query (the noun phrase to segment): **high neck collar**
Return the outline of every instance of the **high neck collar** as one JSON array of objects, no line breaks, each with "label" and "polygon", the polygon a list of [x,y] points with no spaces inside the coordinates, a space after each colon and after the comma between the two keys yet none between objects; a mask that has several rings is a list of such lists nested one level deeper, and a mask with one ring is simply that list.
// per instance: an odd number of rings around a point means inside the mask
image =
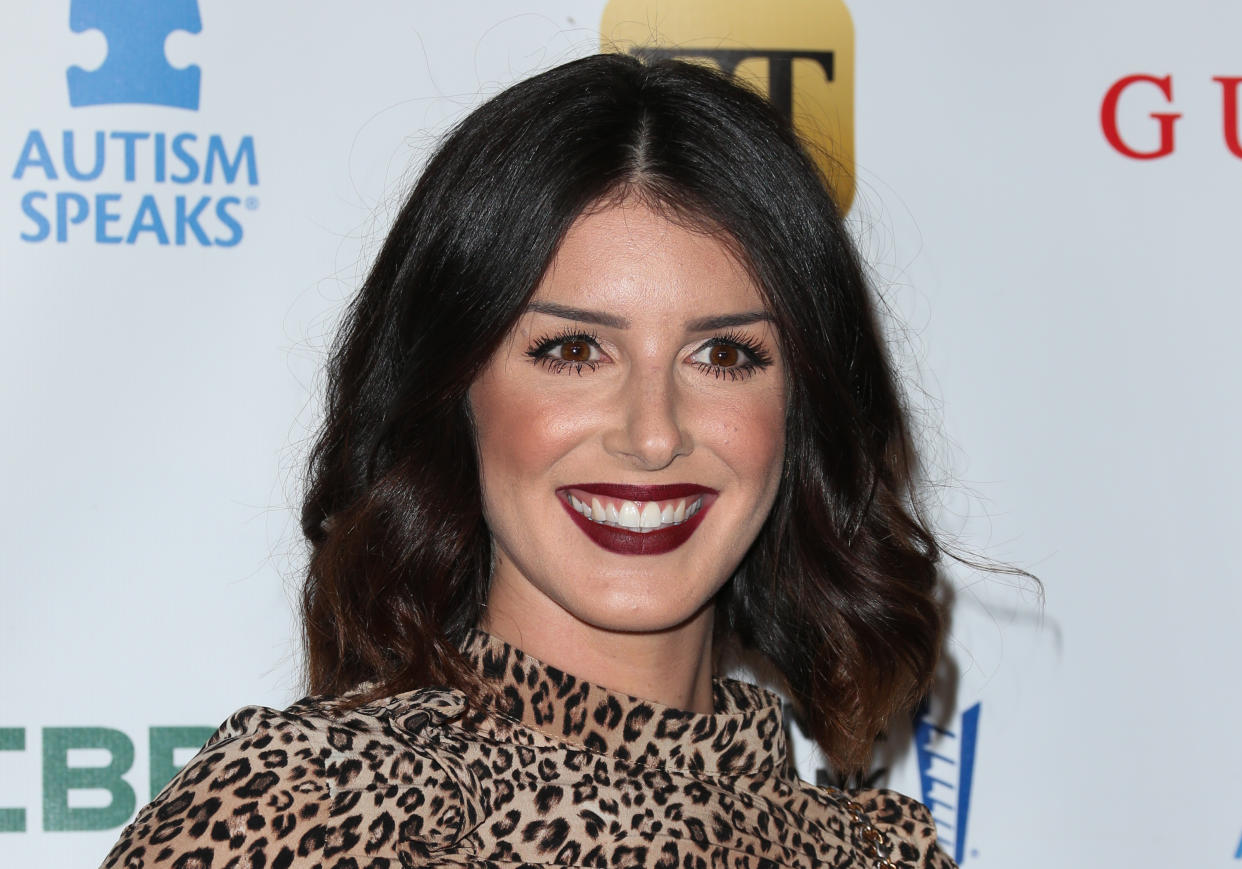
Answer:
[{"label": "high neck collar", "polygon": [[495,690],[490,712],[566,743],[630,763],[673,770],[730,776],[763,775],[790,775],[780,698],[755,686],[727,678],[713,681],[713,714],[699,714],[628,696],[585,681],[537,660],[489,633],[476,629],[468,635],[461,649],[480,675]]}]

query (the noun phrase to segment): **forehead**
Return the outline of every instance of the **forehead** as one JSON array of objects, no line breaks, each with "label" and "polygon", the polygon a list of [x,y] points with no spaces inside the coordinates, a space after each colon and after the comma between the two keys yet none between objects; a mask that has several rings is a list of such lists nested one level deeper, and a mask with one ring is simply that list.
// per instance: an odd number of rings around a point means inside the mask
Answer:
[{"label": "forehead", "polygon": [[643,203],[626,201],[586,212],[573,223],[534,294],[535,300],[624,310],[627,316],[647,315],[650,319],[669,316],[765,309],[764,299],[743,264],[722,235],[675,222]]}]

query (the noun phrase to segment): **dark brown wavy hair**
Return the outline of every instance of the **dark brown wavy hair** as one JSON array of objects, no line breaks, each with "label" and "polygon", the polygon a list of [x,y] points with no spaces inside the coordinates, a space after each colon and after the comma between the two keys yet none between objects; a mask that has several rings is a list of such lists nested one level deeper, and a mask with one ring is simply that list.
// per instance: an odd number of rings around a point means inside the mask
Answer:
[{"label": "dark brown wavy hair", "polygon": [[359,697],[373,698],[425,686],[472,685],[457,646],[477,620],[488,592],[491,543],[482,512],[478,468],[466,402],[468,388],[517,320],[571,223],[588,208],[612,197],[633,196],[717,234],[743,256],[775,319],[790,377],[786,458],[777,500],[761,532],[716,603],[721,637],[764,656],[782,675],[820,745],[839,770],[858,769],[890,715],[914,704],[929,686],[943,637],[937,575],[938,545],[915,507],[916,465],[902,402],[883,346],[863,268],[823,178],[785,119],[757,94],[699,65],[604,54],[571,62],[508,88],[465,118],[442,140],[410,194],[347,314],[327,369],[326,417],[310,458],[301,526],[313,550],[302,597],[310,690],[338,695],[369,683]]}]

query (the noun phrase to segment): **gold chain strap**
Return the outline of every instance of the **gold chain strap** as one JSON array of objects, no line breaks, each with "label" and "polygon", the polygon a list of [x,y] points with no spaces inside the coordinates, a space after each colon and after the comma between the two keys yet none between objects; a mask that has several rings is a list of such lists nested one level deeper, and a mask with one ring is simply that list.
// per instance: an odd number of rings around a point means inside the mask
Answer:
[{"label": "gold chain strap", "polygon": [[862,805],[852,799],[844,798],[841,804],[850,816],[855,846],[860,848],[865,856],[874,861],[875,869],[899,869],[899,867],[888,858],[893,848],[886,835],[871,823]]}]

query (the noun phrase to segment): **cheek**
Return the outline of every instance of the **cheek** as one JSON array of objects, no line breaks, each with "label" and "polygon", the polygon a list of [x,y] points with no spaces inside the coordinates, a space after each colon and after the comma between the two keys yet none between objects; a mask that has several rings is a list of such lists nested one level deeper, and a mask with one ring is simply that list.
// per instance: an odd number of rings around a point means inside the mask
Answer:
[{"label": "cheek", "polygon": [[549,469],[581,436],[581,422],[551,390],[523,389],[511,379],[488,376],[480,379],[471,389],[469,397],[485,497],[505,494],[501,488],[508,481],[537,476]]},{"label": "cheek", "polygon": [[705,432],[711,437],[714,449],[739,477],[757,486],[759,491],[766,493],[774,488],[779,479],[784,456],[786,421],[786,403],[782,392],[759,394],[712,411],[710,426],[705,427]]}]

